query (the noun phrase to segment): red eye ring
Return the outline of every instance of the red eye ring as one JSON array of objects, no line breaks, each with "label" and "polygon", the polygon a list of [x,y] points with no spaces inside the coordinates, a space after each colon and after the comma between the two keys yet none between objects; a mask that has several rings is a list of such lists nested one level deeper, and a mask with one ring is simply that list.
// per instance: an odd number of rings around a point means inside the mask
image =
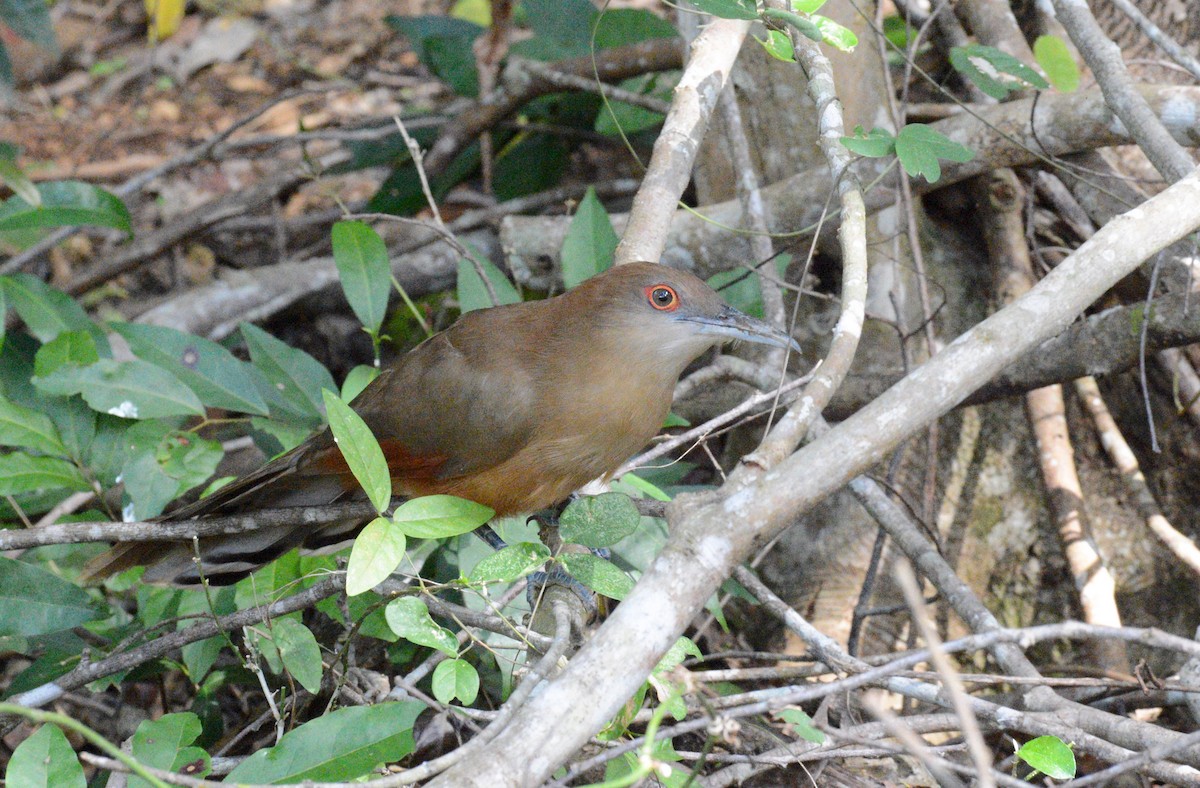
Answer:
[{"label": "red eye ring", "polygon": [[667,284],[657,284],[644,288],[644,292],[650,305],[656,310],[669,312],[674,311],[679,307],[679,298],[675,290]]}]

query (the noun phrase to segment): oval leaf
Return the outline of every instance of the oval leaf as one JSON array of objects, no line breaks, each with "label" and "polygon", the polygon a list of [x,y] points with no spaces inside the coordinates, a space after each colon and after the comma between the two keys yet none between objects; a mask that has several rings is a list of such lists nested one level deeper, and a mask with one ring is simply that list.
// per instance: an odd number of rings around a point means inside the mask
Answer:
[{"label": "oval leaf", "polygon": [[82,330],[62,331],[52,340],[44,344],[37,350],[34,361],[34,372],[37,377],[46,377],[65,365],[73,365],[79,367],[88,366],[100,360],[100,354],[94,338],[88,331]]},{"label": "oval leaf", "polygon": [[66,460],[50,457],[34,457],[22,452],[13,452],[0,455],[0,495],[14,495],[22,493],[65,489],[82,492],[91,489],[77,467]]},{"label": "oval leaf", "polygon": [[279,618],[272,622],[270,632],[281,657],[284,668],[308,691],[315,694],[320,690],[323,668],[320,648],[314,635],[304,624],[294,618]]},{"label": "oval leaf", "polygon": [[9,761],[5,777],[8,785],[30,788],[85,788],[86,782],[82,767],[73,749],[60,729],[53,724],[45,724],[16,748]]},{"label": "oval leaf", "polygon": [[758,16],[757,8],[753,0],[692,0],[692,4],[701,11],[720,18],[747,20],[756,20]]},{"label": "oval leaf", "polygon": [[457,298],[460,309],[463,313],[497,305],[518,303],[521,299],[515,288],[508,279],[496,266],[486,259],[477,256],[484,271],[492,285],[496,295],[496,303],[492,298],[472,261],[460,258],[457,274]]},{"label": "oval leaf", "polygon": [[112,323],[111,328],[128,342],[134,355],[166,370],[176,376],[193,390],[204,404],[211,407],[264,416],[268,414],[267,404],[254,384],[246,364],[220,345],[205,338],[184,333],[168,327],[131,323]]},{"label": "oval leaf", "polygon": [[928,182],[933,183],[940,179],[941,171],[938,159],[960,162],[970,161],[974,156],[973,152],[926,125],[914,123],[908,124],[901,129],[895,140],[895,149],[898,157],[906,172],[913,177],[924,176]]},{"label": "oval leaf", "polygon": [[57,181],[38,184],[37,189],[42,203],[34,207],[16,194],[0,205],[0,232],[27,229],[87,225],[108,227],[131,233],[130,214],[120,198],[94,185],[77,181]]},{"label": "oval leaf", "polygon": [[331,391],[325,389],[322,393],[331,432],[338,447],[355,477],[366,492],[369,500],[381,514],[390,504],[391,494],[391,480],[387,462],[377,440],[363,419]]},{"label": "oval leaf", "polygon": [[6,446],[31,449],[44,454],[62,456],[68,453],[58,432],[50,418],[44,414],[18,405],[0,396],[0,446]]},{"label": "oval leaf", "polygon": [[589,186],[571,222],[563,242],[561,253],[562,276],[565,286],[569,289],[611,267],[619,238],[613,228],[610,218],[596,195],[594,187]]},{"label": "oval leaf", "polygon": [[339,221],[332,226],[332,251],[343,289],[351,308],[362,324],[373,334],[378,332],[385,316],[390,290],[391,271],[386,245],[375,230],[361,221]]},{"label": "oval leaf", "polygon": [[634,581],[620,569],[610,562],[590,554],[564,553],[557,557],[569,573],[585,586],[599,594],[617,600],[623,599],[633,587]]},{"label": "oval leaf", "polygon": [[171,373],[139,359],[124,361],[103,359],[86,367],[63,366],[47,376],[35,379],[35,385],[46,393],[60,395],[81,394],[90,407],[99,412],[130,419],[148,419],[182,415],[204,415],[204,407],[193,391]]},{"label": "oval leaf", "polygon": [[395,599],[385,607],[385,618],[389,627],[399,636],[414,643],[436,649],[452,657],[457,657],[457,640],[450,632],[433,621],[429,615],[427,606],[418,598],[409,596]]},{"label": "oval leaf", "polygon": [[367,365],[357,365],[347,375],[342,384],[341,397],[345,402],[350,403],[380,374],[380,368]]},{"label": "oval leaf", "polygon": [[225,783],[295,783],[305,781],[348,781],[370,773],[378,764],[395,762],[410,754],[414,748],[412,729],[417,717],[426,707],[417,700],[338,709],[302,725],[284,735],[277,745],[257,751],[240,763],[225,779]]},{"label": "oval leaf", "polygon": [[1016,753],[1017,757],[1033,768],[1053,779],[1065,780],[1074,778],[1076,771],[1076,761],[1072,749],[1060,739],[1054,736],[1047,735],[1038,737],[1022,745]]},{"label": "oval leaf", "polygon": [[458,698],[465,706],[473,703],[477,697],[480,682],[478,672],[470,663],[460,659],[450,659],[437,664],[432,676],[432,690],[435,698],[443,704],[447,704]]},{"label": "oval leaf", "polygon": [[1079,68],[1065,42],[1057,36],[1043,35],[1037,38],[1034,44],[1035,58],[1044,71],[1049,82],[1056,89],[1066,94],[1078,90],[1080,79]]},{"label": "oval leaf", "polygon": [[386,518],[379,517],[369,523],[355,539],[347,566],[347,595],[354,596],[368,591],[388,577],[399,565],[405,554],[406,540],[404,533]]},{"label": "oval leaf", "polygon": [[34,636],[68,629],[95,618],[98,614],[85,591],[36,566],[0,556],[0,637],[13,635]]},{"label": "oval leaf", "polygon": [[635,504],[626,494],[610,492],[595,496],[585,496],[572,501],[563,512],[559,520],[560,534],[563,540],[590,547],[607,547],[615,544],[636,530],[640,523],[640,515]]},{"label": "oval leaf", "polygon": [[[199,717],[190,712],[165,714],[157,720],[146,720],[140,723],[132,739],[131,747],[133,756],[144,765],[175,772],[188,767],[187,776],[201,778],[212,768],[208,754],[198,747],[191,746],[203,731]],[[128,783],[129,788],[148,788],[148,783],[136,776],[130,776]]]},{"label": "oval leaf", "polygon": [[512,582],[528,574],[547,561],[551,555],[549,549],[540,543],[522,542],[504,548],[478,562],[469,574],[469,581],[475,583],[500,582]]},{"label": "oval leaf", "polygon": [[475,502],[449,495],[432,495],[409,500],[397,508],[392,519],[407,536],[414,538],[439,539],[471,532],[494,516],[494,510]]},{"label": "oval leaf", "polygon": [[91,330],[95,326],[78,303],[64,293],[51,287],[36,277],[26,274],[18,273],[0,278],[0,286],[5,289],[8,302],[25,323],[30,333],[43,343],[48,342],[64,331]]},{"label": "oval leaf", "polygon": [[247,344],[253,364],[276,390],[288,407],[315,423],[323,421],[323,405],[322,390],[337,391],[337,387],[328,370],[309,354],[292,347],[252,324],[243,323],[240,330]]}]

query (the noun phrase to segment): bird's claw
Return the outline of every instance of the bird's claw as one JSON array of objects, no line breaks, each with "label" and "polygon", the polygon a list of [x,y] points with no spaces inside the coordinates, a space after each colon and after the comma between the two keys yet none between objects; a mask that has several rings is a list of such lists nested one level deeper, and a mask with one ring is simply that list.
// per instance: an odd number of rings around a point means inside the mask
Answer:
[{"label": "bird's claw", "polygon": [[549,572],[539,571],[531,573],[527,578],[526,593],[527,601],[531,609],[535,609],[545,586],[550,585],[557,585],[568,589],[575,593],[583,603],[588,613],[588,618],[594,618],[599,612],[599,607],[597,595],[570,574],[555,566]]}]

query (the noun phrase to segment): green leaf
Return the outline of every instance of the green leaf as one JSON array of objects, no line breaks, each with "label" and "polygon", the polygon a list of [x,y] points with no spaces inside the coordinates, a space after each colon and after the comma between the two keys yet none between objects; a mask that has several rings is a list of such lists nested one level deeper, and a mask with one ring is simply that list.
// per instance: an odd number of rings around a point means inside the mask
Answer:
[{"label": "green leaf", "polygon": [[[569,162],[569,148],[561,137],[542,132],[522,132],[500,150],[497,156],[494,171],[495,196],[497,200],[505,201],[547,190],[560,182]],[[550,115],[554,122],[563,122],[555,115]],[[587,119],[590,124],[592,116],[590,112]],[[562,102],[570,104],[570,97]]]},{"label": "green leaf", "polygon": [[322,390],[337,391],[337,387],[328,370],[309,354],[291,347],[254,325],[244,322],[241,326],[241,333],[246,342],[254,365],[263,373],[289,406],[315,423],[323,421],[323,401]]},{"label": "green leaf", "polygon": [[383,512],[390,503],[392,489],[389,469],[383,452],[377,440],[363,419],[338,397],[334,391],[322,391],[329,424],[334,440],[355,477],[366,492],[369,499],[379,513]]},{"label": "green leaf", "polygon": [[601,14],[595,25],[595,46],[600,49],[624,46],[659,38],[679,38],[679,32],[671,23],[648,10],[637,8],[627,8],[615,9],[609,8]]},{"label": "green leaf", "polygon": [[50,418],[44,414],[15,404],[0,396],[0,446],[6,446],[31,449],[42,454],[57,456],[65,456],[67,451],[59,434]]},{"label": "green leaf", "polygon": [[496,294],[498,303],[494,303],[475,267],[469,260],[460,259],[457,274],[457,298],[460,310],[464,313],[497,305],[518,303],[521,299],[515,288],[503,273],[496,266],[486,259],[477,257]]},{"label": "green leaf", "polygon": [[[269,456],[287,451],[297,446],[311,435],[313,430],[310,422],[304,421],[298,423],[291,418],[269,419],[258,417],[251,417],[251,426],[260,433],[254,436],[256,444]],[[262,436],[270,436],[265,441]],[[271,444],[269,450],[265,444]],[[274,445],[272,441],[279,445]]]},{"label": "green leaf", "polygon": [[[1015,57],[996,48],[978,44],[971,44],[964,47],[953,47],[949,54],[950,63],[961,74],[986,94],[998,100],[1004,99],[1010,91],[1023,89],[1028,85],[1042,90],[1050,86],[1042,76]],[[986,63],[999,74],[1005,74],[1016,78],[1022,84],[999,80],[979,67],[976,60]]]},{"label": "green leaf", "polygon": [[278,618],[272,622],[270,632],[272,638],[279,652],[284,667],[308,692],[316,694],[320,689],[323,670],[320,646],[312,632],[298,620],[291,618]]},{"label": "green leaf", "polygon": [[659,675],[668,673],[689,657],[699,658],[703,656],[698,646],[690,639],[686,637],[680,637],[660,660],[653,670],[652,674]]},{"label": "green leaf", "polygon": [[[131,747],[132,755],[144,765],[172,772],[181,772],[193,778],[204,777],[211,769],[211,760],[206,752],[198,747],[191,746],[202,733],[201,722],[195,714],[188,712],[166,714],[156,720],[146,720],[140,723],[132,738]],[[137,776],[129,776],[128,788],[149,788],[149,783]]]},{"label": "green leaf", "polygon": [[478,673],[472,664],[460,659],[450,659],[437,664],[432,676],[432,691],[435,698],[443,704],[448,704],[457,698],[465,705],[470,705],[477,698],[480,681]]},{"label": "green leaf", "polygon": [[392,519],[409,538],[440,539],[467,533],[490,520],[495,514],[493,510],[475,502],[449,495],[431,495],[408,500],[397,508]]},{"label": "green leaf", "polygon": [[754,35],[755,40],[759,42],[770,56],[779,60],[787,62],[795,62],[795,57],[793,45],[789,35],[782,31],[773,29],[767,29],[767,38],[761,39]]},{"label": "green leaf", "polygon": [[41,205],[32,205],[15,194],[0,205],[0,232],[30,229],[88,225],[108,227],[132,233],[130,216],[126,207],[120,198],[94,185],[77,181],[58,181],[38,184],[37,188],[41,201]]},{"label": "green leaf", "polygon": [[938,159],[959,162],[970,161],[974,156],[973,152],[924,124],[908,124],[900,130],[895,142],[896,152],[903,167],[911,177],[924,176],[929,183],[933,183],[940,179],[941,171]]},{"label": "green leaf", "polygon": [[393,15],[386,17],[386,22],[407,37],[414,53],[425,66],[439,78],[447,82],[458,95],[469,97],[478,96],[478,80],[472,43],[485,28],[468,21],[447,16],[426,16],[410,17]]},{"label": "green leaf", "polygon": [[387,248],[380,236],[371,226],[359,221],[341,221],[334,224],[332,230],[332,249],[342,286],[350,306],[362,324],[373,334],[378,332],[386,313],[390,291],[391,272]]},{"label": "green leaf", "polygon": [[190,432],[174,430],[165,421],[147,420],[131,426],[121,438],[121,453],[127,457],[120,472],[131,507],[127,514],[135,519],[145,519],[159,515],[167,504],[183,492],[204,482],[212,476],[224,454],[219,442],[202,438]]},{"label": "green leaf", "polygon": [[523,0],[523,4],[529,24],[538,38],[548,39],[560,47],[568,51],[586,51],[590,41],[591,31],[598,13],[588,0]]},{"label": "green leaf", "polygon": [[[235,587],[227,586],[206,593],[203,589],[187,589],[179,599],[178,614],[181,618],[177,625],[179,631],[194,623],[194,616],[225,615],[237,610]],[[212,669],[221,652],[228,644],[228,639],[219,635],[181,646],[181,655],[189,679],[195,684],[202,682]]]},{"label": "green leaf", "polygon": [[758,12],[754,0],[692,0],[692,4],[701,11],[720,18],[748,20],[758,20]]},{"label": "green leaf", "polygon": [[5,775],[7,785],[24,788],[84,788],[87,784],[82,767],[73,749],[60,729],[53,724],[45,724],[16,748],[9,761]]},{"label": "green leaf", "polygon": [[480,560],[471,571],[468,578],[471,583],[512,582],[528,574],[549,559],[551,551],[543,545],[531,542],[521,542],[504,548]]},{"label": "green leaf", "polygon": [[561,561],[568,572],[586,587],[602,595],[620,601],[633,589],[634,581],[620,569],[610,562],[590,554],[565,553],[558,556],[557,560]]},{"label": "green leaf", "polygon": [[364,528],[355,539],[348,562],[346,592],[351,597],[370,590],[389,576],[399,565],[406,552],[406,538],[402,530],[386,518],[380,517],[375,519]]},{"label": "green leaf", "polygon": [[0,496],[65,489],[73,491],[86,491],[91,489],[88,483],[76,466],[65,460],[52,457],[34,457],[22,452],[13,452],[0,455]]},{"label": "green leaf", "polygon": [[350,404],[380,373],[380,368],[368,365],[356,365],[347,375],[342,384],[341,399]]},{"label": "green leaf", "polygon": [[1079,69],[1067,45],[1061,38],[1051,35],[1043,35],[1038,37],[1034,43],[1034,55],[1051,85],[1061,92],[1068,93],[1076,91],[1079,87],[1080,77]]},{"label": "green leaf", "polygon": [[848,53],[853,52],[858,43],[858,38],[851,30],[826,17],[813,14],[810,19],[816,25],[822,36],[822,40],[830,44],[839,50]]},{"label": "green leaf", "polygon": [[788,724],[794,734],[808,741],[818,744],[823,744],[825,740],[825,734],[820,730],[816,728],[810,716],[799,708],[785,708],[775,713],[776,717]]},{"label": "green leaf", "polygon": [[438,650],[453,658],[457,656],[458,643],[454,635],[431,619],[426,604],[418,598],[410,596],[396,598],[385,607],[385,618],[390,628],[399,636],[411,642]]},{"label": "green leaf", "polygon": [[1038,737],[1022,745],[1017,751],[1016,756],[1036,770],[1053,779],[1065,780],[1074,778],[1076,773],[1076,763],[1073,749],[1057,737],[1048,735]]},{"label": "green leaf", "polygon": [[425,40],[426,59],[432,72],[448,84],[455,94],[468,98],[477,98],[480,91],[477,66],[470,40],[454,37],[430,37]]},{"label": "green leaf", "polygon": [[821,8],[825,4],[827,0],[792,0],[791,5],[793,11],[804,14],[813,14]]},{"label": "green leaf", "polygon": [[461,38],[465,40],[469,50],[470,44],[485,28],[472,22],[444,15],[408,16],[390,15],[384,18],[387,24],[408,38],[410,47],[423,64],[431,68],[427,53],[424,47],[427,40],[435,38]]},{"label": "green leaf", "polygon": [[40,194],[33,183],[18,166],[13,157],[6,155],[0,155],[0,181],[9,187],[13,192],[27,203],[34,205],[40,204]]},{"label": "green leaf", "polygon": [[[610,136],[628,135],[656,127],[662,124],[665,117],[662,113],[639,106],[619,101],[610,101],[604,104],[593,125],[594,130],[598,133]],[[670,74],[647,74],[622,81],[619,86],[624,90],[643,95],[669,94],[668,88],[657,90],[654,86],[669,81],[672,75],[677,76],[677,71]],[[664,100],[669,100],[669,95],[659,95]]]},{"label": "green leaf", "polygon": [[94,325],[78,303],[64,293],[51,287],[39,279],[28,274],[19,273],[0,277],[0,284],[6,291],[7,300],[25,323],[30,333],[43,343],[49,342],[62,332],[79,330],[86,331],[94,330]]},{"label": "green leaf", "polygon": [[561,538],[565,541],[596,548],[614,545],[637,529],[640,523],[640,515],[635,504],[628,496],[617,492],[609,492],[599,495],[581,497],[571,502],[562,513],[559,524]]},{"label": "green leaf", "polygon": [[49,394],[60,395],[81,394],[86,402],[96,411],[128,419],[148,419],[182,415],[204,415],[204,407],[193,391],[172,374],[154,365],[139,359],[118,362],[111,359],[103,359],[86,367],[63,366],[46,377],[35,378],[35,387]]},{"label": "green leaf", "polygon": [[658,486],[648,481],[633,473],[627,473],[622,476],[620,480],[649,497],[659,501],[668,502],[672,500],[670,496]]},{"label": "green leaf", "polygon": [[855,127],[854,136],[841,136],[841,143],[850,151],[869,158],[879,158],[893,153],[895,146],[895,138],[888,130],[878,127],[874,128],[867,134],[860,125]]},{"label": "green leaf", "polygon": [[399,761],[414,750],[412,727],[425,705],[415,700],[338,709],[304,724],[284,735],[276,746],[257,751],[240,763],[224,780],[228,783],[292,783],[306,781],[348,781],[369,774],[378,764]]},{"label": "green leaf", "polygon": [[0,556],[0,637],[13,635],[34,636],[64,630],[97,618],[98,614],[85,591],[49,572],[33,565]]},{"label": "green leaf", "polygon": [[57,54],[58,47],[48,9],[48,4],[42,0],[0,0],[0,21],[7,25],[20,37]]},{"label": "green leaf", "polygon": [[[719,272],[706,280],[710,287],[717,291],[728,304],[745,313],[754,317],[762,318],[764,314],[761,286],[758,275],[739,266],[729,270]],[[665,424],[664,426],[687,426],[686,423],[682,425]]]},{"label": "green leaf", "polygon": [[100,355],[93,335],[83,329],[62,332],[38,349],[34,361],[34,374],[38,377],[46,377],[63,366],[70,365],[81,367],[90,365],[100,360]]},{"label": "green leaf", "polygon": [[166,473],[157,460],[153,452],[146,451],[130,458],[122,468],[121,477],[128,502],[127,507],[123,508],[123,515],[135,520],[149,519],[158,516],[173,499],[182,491],[179,481]]},{"label": "green leaf", "polygon": [[135,355],[170,372],[191,388],[206,406],[263,416],[268,414],[268,406],[253,381],[248,366],[219,344],[205,338],[184,333],[168,327],[126,322],[110,323],[112,329],[126,340]]},{"label": "green leaf", "polygon": [[166,473],[179,480],[182,490],[190,489],[208,480],[213,474],[224,455],[223,448],[218,441],[203,438],[191,432],[172,430],[161,438],[156,446],[157,458]]},{"label": "green leaf", "polygon": [[565,286],[569,289],[611,267],[619,238],[613,228],[610,218],[596,195],[594,187],[589,186],[571,222],[563,242],[561,253],[562,276]]}]

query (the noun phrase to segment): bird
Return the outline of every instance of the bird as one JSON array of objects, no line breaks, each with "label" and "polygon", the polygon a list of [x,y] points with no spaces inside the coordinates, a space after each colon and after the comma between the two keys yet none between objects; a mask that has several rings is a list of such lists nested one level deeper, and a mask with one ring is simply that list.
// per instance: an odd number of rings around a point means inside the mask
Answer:
[{"label": "bird", "polygon": [[[555,297],[472,311],[391,363],[350,404],[377,438],[388,465],[395,496],[455,495],[485,505],[499,516],[537,512],[561,502],[590,481],[607,477],[653,438],[669,413],[674,387],[687,366],[712,347],[733,339],[800,351],[790,334],[727,305],[703,280],[688,272],[652,262],[616,265]],[[180,585],[233,583],[296,546],[315,549],[350,540],[370,517],[307,529],[289,524],[199,540],[199,563],[192,542],[138,542],[118,544],[86,567],[85,577],[92,581],[136,565],[147,565],[142,582]],[[177,521],[206,516],[240,514],[266,508],[307,507],[366,498],[327,428],[247,475],[160,519]]]}]

